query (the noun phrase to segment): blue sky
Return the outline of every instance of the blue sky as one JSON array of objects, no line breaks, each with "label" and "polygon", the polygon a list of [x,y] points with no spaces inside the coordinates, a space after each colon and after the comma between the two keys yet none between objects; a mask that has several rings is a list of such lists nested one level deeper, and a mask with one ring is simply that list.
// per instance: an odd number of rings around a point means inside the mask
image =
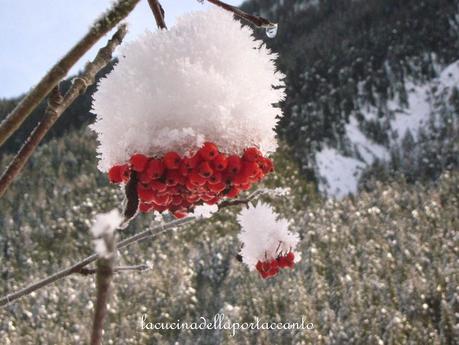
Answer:
[{"label": "blue sky", "polygon": [[[83,36],[98,16],[109,7],[113,0],[0,0],[1,7],[0,16],[0,98],[7,98],[17,96],[27,91],[40,80],[50,67],[76,43],[79,38]],[[153,16],[146,0],[142,0],[127,20],[129,27],[129,33],[126,40],[132,40],[137,35],[147,29],[156,28]],[[161,0],[166,13],[166,21],[169,27],[173,25],[176,17],[188,11],[204,9],[212,5],[200,3],[196,0]],[[104,44],[105,39],[83,57],[79,63],[71,72],[71,75],[83,67],[85,62],[95,56],[98,48]],[[239,6],[242,0],[225,0],[230,4]]]}]

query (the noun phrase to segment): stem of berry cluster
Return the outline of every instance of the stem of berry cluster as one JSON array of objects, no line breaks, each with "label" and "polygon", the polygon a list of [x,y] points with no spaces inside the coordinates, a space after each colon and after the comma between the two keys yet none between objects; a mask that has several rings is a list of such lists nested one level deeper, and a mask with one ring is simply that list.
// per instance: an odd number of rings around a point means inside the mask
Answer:
[{"label": "stem of berry cluster", "polygon": [[12,161],[7,167],[0,178],[0,197],[2,196],[13,181],[20,173],[39,144],[53,125],[62,114],[79,96],[83,94],[88,86],[94,83],[97,73],[111,61],[113,52],[118,45],[120,45],[127,32],[127,28],[125,24],[121,24],[116,32],[108,42],[106,46],[100,49],[94,60],[86,65],[85,69],[82,75],[74,79],[72,85],[63,97],[61,96],[58,84],[53,88],[48,99],[48,105],[45,111],[44,119],[37,125]]},{"label": "stem of berry cluster", "polygon": [[106,34],[112,29],[132,11],[140,0],[118,0],[109,11],[96,21],[89,31],[63,58],[58,61],[40,81],[20,102],[6,117],[0,124],[0,146],[2,146],[6,141],[21,125],[32,112],[52,90],[67,74],[77,61],[88,51]]}]

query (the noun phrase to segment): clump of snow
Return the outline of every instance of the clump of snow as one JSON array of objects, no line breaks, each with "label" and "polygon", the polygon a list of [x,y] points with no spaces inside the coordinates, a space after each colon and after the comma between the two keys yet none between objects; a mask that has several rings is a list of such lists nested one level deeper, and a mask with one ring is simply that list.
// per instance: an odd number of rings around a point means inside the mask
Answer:
[{"label": "clump of snow", "polygon": [[117,229],[120,225],[123,219],[118,210],[115,209],[107,213],[101,214],[96,215],[92,226],[90,230],[93,235],[94,239],[95,250],[97,254],[103,257],[110,255],[108,250],[106,241],[107,237],[112,237]]},{"label": "clump of snow", "polygon": [[218,206],[216,205],[198,205],[200,206],[196,206],[193,211],[193,215],[197,218],[210,218],[214,213],[218,212]]},{"label": "clump of snow", "polygon": [[243,209],[238,216],[237,219],[241,227],[241,231],[238,237],[240,242],[242,243],[241,254],[243,262],[253,271],[258,261],[264,261],[274,259],[281,253],[287,253],[291,250],[295,255],[295,262],[300,261],[300,254],[294,251],[299,241],[299,236],[293,233],[288,230],[289,222],[285,219],[280,218],[269,205],[259,202],[256,206],[250,205],[247,209]]},{"label": "clump of snow", "polygon": [[91,127],[98,135],[99,170],[106,171],[113,165],[127,161],[131,155],[137,152],[152,156],[161,156],[171,149],[185,155],[200,147],[204,141],[213,141],[223,152],[240,154],[245,147],[258,146],[264,154],[276,150],[275,133],[273,129],[277,122],[276,116],[281,115],[281,110],[272,106],[284,98],[283,74],[276,71],[275,62],[277,55],[272,53],[259,41],[254,40],[251,29],[236,22],[230,13],[217,8],[211,10],[191,13],[179,18],[176,25],[167,31],[146,32],[135,41],[126,44],[122,47],[119,62],[108,76],[100,81],[93,102],[93,111],[98,117]]}]

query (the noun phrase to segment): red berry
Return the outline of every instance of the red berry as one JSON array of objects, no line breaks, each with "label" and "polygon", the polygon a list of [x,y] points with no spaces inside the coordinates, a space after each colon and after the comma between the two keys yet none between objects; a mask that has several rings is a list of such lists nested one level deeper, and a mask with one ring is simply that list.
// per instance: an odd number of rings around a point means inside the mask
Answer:
[{"label": "red berry", "polygon": [[148,171],[144,171],[137,174],[138,181],[144,184],[148,184],[152,179],[151,178],[147,172]]},{"label": "red berry", "polygon": [[204,161],[199,166],[199,167],[198,171],[200,176],[204,178],[208,178],[212,175],[213,171],[209,163],[210,162]]},{"label": "red berry", "polygon": [[112,167],[111,167],[108,173],[108,176],[111,183],[119,183],[123,182],[123,180],[124,166],[120,165],[116,165]]},{"label": "red berry", "polygon": [[205,142],[203,146],[199,151],[200,156],[205,160],[209,160],[208,161],[212,160],[216,158],[218,154],[218,149],[216,145],[210,142]]},{"label": "red berry", "polygon": [[158,192],[163,192],[167,190],[167,185],[159,181],[154,180],[154,181],[151,182],[150,185],[152,189]]},{"label": "red berry", "polygon": [[215,193],[219,193],[226,189],[226,184],[221,182],[220,183],[214,184],[209,184],[208,187],[209,190]]},{"label": "red berry", "polygon": [[206,183],[206,179],[199,174],[198,172],[194,171],[188,176],[188,181],[197,186],[202,186]]},{"label": "red berry", "polygon": [[240,191],[238,188],[233,186],[228,192],[225,196],[229,198],[235,198],[239,195]]},{"label": "red berry", "polygon": [[256,176],[260,171],[260,169],[257,163],[255,162],[243,162],[242,167],[243,172],[245,176],[251,177]]},{"label": "red berry", "polygon": [[246,184],[249,182],[249,176],[245,174],[247,173],[246,172],[242,170],[234,176],[232,180],[232,181],[235,185],[239,185]]},{"label": "red berry", "polygon": [[269,271],[271,267],[269,262],[267,261],[263,261],[265,262],[262,262],[261,268],[262,272],[267,272]]},{"label": "red berry", "polygon": [[212,199],[204,202],[207,203],[205,204],[212,205],[217,204],[220,200],[220,198],[219,197],[215,197]]},{"label": "red berry", "polygon": [[262,270],[262,262],[260,261],[258,261],[255,267],[256,267],[257,271],[261,272]]},{"label": "red berry", "polygon": [[227,157],[223,154],[219,154],[213,161],[213,166],[216,171],[222,171],[226,169],[228,164],[228,162]]},{"label": "red berry", "polygon": [[219,172],[214,172],[214,174],[208,178],[208,183],[209,185],[216,184],[222,182],[222,174]]},{"label": "red berry", "polygon": [[295,257],[293,252],[289,252],[286,256],[287,261],[290,262],[294,262],[294,259]]},{"label": "red berry", "polygon": [[257,161],[262,155],[260,151],[256,148],[254,147],[250,147],[245,150],[243,156],[243,160],[253,162]]},{"label": "red berry", "polygon": [[191,192],[197,191],[197,190],[199,187],[191,182],[190,180],[187,180],[185,184],[186,189]]},{"label": "red berry", "polygon": [[177,152],[171,151],[167,153],[166,153],[163,159],[164,163],[164,165],[168,168],[166,169],[174,170],[179,169],[181,161],[181,157],[180,156]]},{"label": "red berry", "polygon": [[179,195],[174,195],[172,198],[172,205],[177,206],[181,205],[183,202],[183,197]]},{"label": "red berry", "polygon": [[141,154],[137,153],[139,154],[134,154],[130,159],[130,163],[132,167],[132,171],[133,170],[137,172],[141,172],[144,171],[147,165],[148,161],[148,157],[144,156],[146,155]]},{"label": "red berry", "polygon": [[166,179],[165,181],[167,186],[176,186],[179,182],[181,178],[181,176],[179,172],[175,170],[171,170],[166,173]]},{"label": "red berry", "polygon": [[188,214],[186,212],[180,211],[176,211],[174,212],[173,213],[174,217],[178,219],[180,219],[186,217]]},{"label": "red berry", "polygon": [[200,157],[199,151],[192,156],[183,158],[182,162],[184,166],[185,166],[189,169],[193,169],[197,167],[202,160],[201,155]]},{"label": "red berry", "polygon": [[200,199],[201,197],[201,200],[205,201],[205,202],[213,200],[215,197],[215,195],[211,193],[203,193],[205,194],[201,194]]},{"label": "red berry", "polygon": [[155,198],[155,193],[151,188],[143,186],[142,184],[138,184],[137,187],[137,193],[140,200],[144,202],[150,202],[154,200]]},{"label": "red berry", "polygon": [[158,204],[153,204],[153,209],[161,213],[164,211],[165,211],[169,208],[167,206],[157,205]]},{"label": "red berry", "polygon": [[169,195],[159,195],[157,194],[152,201],[156,204],[162,206],[166,206],[170,205],[172,201],[172,197]]},{"label": "red berry", "polygon": [[264,158],[262,157],[259,161],[259,166],[265,175],[266,174],[272,172],[274,169],[272,160],[271,160],[268,158]]},{"label": "red berry", "polygon": [[183,160],[179,169],[180,174],[183,176],[188,176],[190,172],[191,173],[193,169],[188,167],[187,165],[183,163]]},{"label": "red berry", "polygon": [[286,256],[280,256],[277,258],[278,266],[281,268],[285,268],[289,266],[288,260],[287,260]]},{"label": "red berry", "polygon": [[245,190],[245,191],[250,189],[252,185],[250,183],[246,183],[244,184],[240,184],[239,187],[241,190]]},{"label": "red berry", "polygon": [[185,197],[187,202],[190,202],[188,203],[193,204],[200,200],[200,197],[198,195],[194,194],[190,194]]},{"label": "red berry", "polygon": [[158,179],[163,175],[165,168],[163,162],[159,159],[151,159],[148,163],[146,170],[146,172],[150,177],[152,179]]},{"label": "red berry", "polygon": [[142,202],[139,205],[139,211],[142,213],[147,213],[149,212],[153,209],[154,205],[152,204],[150,204]]},{"label": "red berry", "polygon": [[227,157],[227,170],[230,174],[234,175],[238,173],[241,169],[241,161],[239,157],[235,155],[234,155]]}]

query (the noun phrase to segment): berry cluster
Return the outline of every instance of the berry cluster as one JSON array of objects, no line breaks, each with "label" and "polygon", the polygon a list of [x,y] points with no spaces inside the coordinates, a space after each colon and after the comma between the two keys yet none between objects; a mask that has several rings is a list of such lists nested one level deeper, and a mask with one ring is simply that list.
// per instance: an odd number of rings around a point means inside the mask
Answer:
[{"label": "berry cluster", "polygon": [[295,257],[293,252],[289,252],[284,255],[281,254],[275,259],[263,261],[258,261],[256,265],[256,269],[260,274],[263,279],[276,276],[280,269],[287,268],[294,268],[294,261]]},{"label": "berry cluster", "polygon": [[112,183],[128,183],[132,172],[136,173],[137,179],[137,191],[139,199],[139,210],[144,213],[152,211],[162,212],[168,210],[178,218],[184,217],[197,205],[205,204],[212,205],[217,203],[222,197],[235,198],[241,191],[250,189],[253,183],[260,181],[266,174],[273,171],[273,164],[271,160],[262,156],[261,152],[255,147],[247,148],[241,157],[234,155],[227,155],[220,153],[215,143],[207,142],[191,157],[181,157],[177,152],[168,152],[161,158],[153,158],[140,154],[134,154],[130,159],[129,164],[112,166],[107,175]]}]

